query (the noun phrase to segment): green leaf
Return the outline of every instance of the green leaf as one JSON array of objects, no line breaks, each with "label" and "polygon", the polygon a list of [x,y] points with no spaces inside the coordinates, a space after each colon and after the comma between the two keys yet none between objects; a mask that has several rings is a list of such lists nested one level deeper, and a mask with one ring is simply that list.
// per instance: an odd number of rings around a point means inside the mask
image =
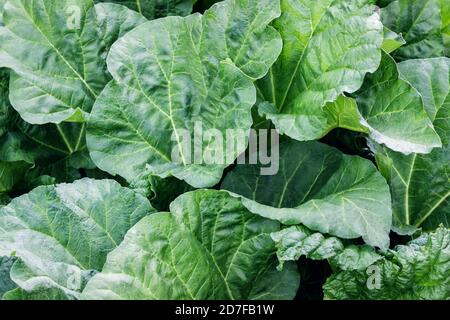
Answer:
[{"label": "green leaf", "polygon": [[0,0],[0,26],[3,26],[3,13],[4,9],[3,9],[6,2],[6,0]]},{"label": "green leaf", "polygon": [[171,204],[171,213],[159,213],[143,219],[135,227],[131,229],[120,246],[109,255],[102,272],[93,277],[84,290],[82,298],[87,299],[223,299],[292,299],[296,293],[299,281],[298,273],[295,266],[290,266],[281,272],[276,271],[275,247],[269,233],[279,230],[279,223],[251,214],[239,201],[225,192],[210,190],[200,190],[181,196]]},{"label": "green leaf", "polygon": [[400,76],[395,62],[388,54],[383,54],[380,69],[373,74],[367,76],[363,86],[356,94],[358,106],[366,126],[370,128],[370,137],[378,143],[383,144],[395,151],[409,154],[414,152],[419,153],[430,153],[433,148],[437,148],[442,146],[439,136],[437,135],[429,118],[427,117],[421,95],[406,81]]},{"label": "green leaf", "polygon": [[[117,174],[132,182],[145,170],[162,177],[173,176],[196,187],[209,187],[219,183],[224,169],[234,161],[246,148],[246,140],[234,150],[225,152],[220,164],[206,164],[192,156],[196,148],[192,147],[191,141],[199,139],[203,150],[223,153],[223,146],[217,146],[215,138],[199,137],[199,130],[194,129],[199,122],[204,132],[212,128],[225,137],[228,129],[230,139],[237,139],[239,130],[244,132],[245,140],[252,123],[251,108],[256,100],[256,90],[251,80],[263,77],[278,56],[281,49],[281,40],[275,30],[267,25],[279,15],[279,4],[275,1],[227,0],[215,5],[202,16],[198,14],[184,18],[170,17],[151,21],[138,27],[124,36],[114,44],[108,57],[108,67],[115,80],[109,84],[96,101],[89,123],[87,141],[92,158],[99,168],[113,174]],[[174,159],[173,153],[178,154],[178,159]]]},{"label": "green leaf", "polygon": [[[42,184],[52,184],[62,182],[72,182],[82,177],[78,169],[90,169],[95,168],[87,152],[85,138],[85,125],[74,123],[49,124],[45,125],[31,125],[23,121],[17,115],[13,114],[8,118],[8,133],[0,138],[0,175],[5,178],[0,183],[2,192],[18,191],[26,192]],[[52,176],[48,183],[42,183],[43,176]]]},{"label": "green leaf", "polygon": [[444,149],[436,149],[428,155],[413,154],[408,156],[394,152],[382,147],[374,146],[377,162],[385,177],[389,180],[393,203],[393,221],[397,232],[406,233],[412,228],[423,228],[427,230],[434,230],[440,223],[449,228],[450,202],[450,147],[449,143],[450,129],[449,115],[450,111],[450,58],[433,58],[432,59],[414,60],[406,61],[398,65],[402,76],[419,91],[423,99],[428,115],[434,122],[434,126],[444,142]]},{"label": "green leaf", "polygon": [[122,6],[111,4],[99,4],[94,7],[92,0],[44,0],[40,1],[18,0],[8,0],[4,8],[4,20],[5,28],[0,28],[0,65],[15,70],[11,75],[10,99],[13,106],[27,122],[35,124],[58,123],[65,121],[83,121],[85,114],[90,111],[95,100],[110,78],[106,65],[106,56],[112,43],[119,37],[136,26],[147,20],[140,15]]},{"label": "green leaf", "polygon": [[30,169],[31,165],[25,162],[8,162],[0,161],[0,194],[4,193],[8,193],[18,184],[22,181],[27,171]]},{"label": "green leaf", "polygon": [[3,296],[3,300],[36,300],[40,301],[45,300],[69,300],[67,295],[61,290],[53,288],[39,288],[32,292],[28,292],[20,288],[15,289],[8,292]]},{"label": "green leaf", "polygon": [[5,293],[9,291],[14,289],[16,287],[15,283],[11,280],[10,275],[10,270],[15,260],[15,258],[11,257],[0,257],[0,300],[1,300]]},{"label": "green leaf", "polygon": [[164,179],[144,172],[138,179],[130,184],[130,187],[137,192],[142,194],[149,199],[153,206],[159,211],[164,212],[169,210],[169,204],[179,196],[194,189],[191,186],[184,182],[172,177]]},{"label": "green leaf", "polygon": [[284,41],[284,46],[280,57],[265,78],[258,83],[260,100],[272,103],[273,109],[261,108],[260,112],[273,122],[279,132],[297,140],[312,140],[321,138],[336,125],[329,122],[329,118],[323,107],[329,102],[334,102],[345,92],[354,92],[361,87],[366,73],[375,71],[379,66],[383,36],[383,27],[370,0],[320,0],[316,1],[302,0],[281,0],[282,16],[274,22],[274,26],[280,33]]},{"label": "green leaf", "polygon": [[146,17],[150,20],[163,17],[175,15],[185,16],[191,13],[193,5],[197,0],[95,0],[95,2],[112,2],[124,5],[128,7],[133,10],[137,11]]},{"label": "green leaf", "polygon": [[403,62],[398,65],[401,76],[409,82],[422,96],[424,103],[425,109],[444,145],[449,144],[450,122],[449,118],[450,108],[450,58],[433,58],[431,59],[425,59],[411,60]]},{"label": "green leaf", "polygon": [[36,125],[31,125],[22,120],[10,105],[8,96],[9,92],[9,70],[0,68],[0,193],[25,193],[40,185],[48,185],[61,182],[72,182],[82,177],[78,169],[91,169],[96,168],[88,154],[85,139],[85,125],[73,123],[49,124],[40,126]]},{"label": "green leaf", "polygon": [[[391,250],[386,255],[367,270],[353,271],[338,271],[329,278],[323,288],[326,299],[332,299],[391,300],[402,300],[409,299],[416,300],[420,299],[439,300],[445,300],[450,298],[450,230],[440,226],[434,233],[426,234],[404,246],[398,246],[395,250]],[[379,279],[379,286],[376,285]]]},{"label": "green leaf", "polygon": [[336,149],[316,142],[301,142],[287,141],[280,144],[280,167],[276,176],[261,175],[261,165],[242,165],[228,173],[221,187],[243,197],[242,203],[252,212],[268,218],[277,220],[287,225],[303,224],[313,230],[348,239],[363,237],[366,243],[385,249],[389,246],[389,232],[391,225],[391,201],[388,185],[371,162],[358,157],[345,155]]},{"label": "green leaf", "polygon": [[327,104],[324,109],[329,119],[329,123],[332,124],[328,130],[331,131],[332,129],[341,128],[357,132],[368,133],[371,131],[361,123],[361,116],[358,109],[355,99],[349,98],[344,96],[340,96],[335,102]]},{"label": "green leaf", "polygon": [[18,258],[11,270],[11,279],[21,288],[31,295],[36,291],[36,295],[47,289],[57,291],[71,299],[77,298],[87,281],[95,271],[101,270],[106,259],[106,255],[120,244],[126,232],[139,220],[153,211],[149,203],[144,197],[120,186],[117,182],[110,180],[99,181],[84,179],[71,184],[40,187],[25,195],[12,200],[10,204],[0,209],[0,256],[14,256]]},{"label": "green leaf", "polygon": [[85,134],[84,125],[76,123],[68,123],[40,125],[31,125],[23,121],[19,118],[13,116],[8,119],[11,122],[8,135],[5,135],[0,142],[0,150],[3,151],[0,159],[6,161],[23,161],[33,164],[48,164],[51,160],[68,158],[73,155],[86,152]]},{"label": "green leaf", "polygon": [[365,270],[374,263],[382,258],[378,253],[376,253],[372,247],[365,245],[362,246],[350,245],[337,255],[331,259],[332,266],[344,270],[350,271],[357,270]]},{"label": "green leaf", "polygon": [[278,268],[281,269],[286,261],[296,261],[303,256],[313,260],[324,260],[335,256],[344,250],[344,246],[338,238],[332,237],[326,237],[319,233],[315,233],[300,224],[299,226],[293,226],[271,234],[272,238],[276,244],[277,248],[277,256],[280,263]]},{"label": "green leaf", "polygon": [[9,70],[4,68],[0,68],[0,137],[8,131],[8,122],[11,112],[9,100],[8,95],[9,97]]},{"label": "green leaf", "polygon": [[0,100],[5,102],[0,108],[0,193],[21,192],[27,192],[40,185],[47,185],[62,182],[72,182],[82,177],[78,169],[91,169],[96,168],[88,154],[85,139],[85,125],[74,123],[48,124],[39,126],[29,124],[22,120],[10,106],[8,97],[9,77],[9,71],[0,69]]},{"label": "green leaf", "polygon": [[339,238],[325,236],[319,233],[315,233],[303,226],[300,225],[287,228],[275,233],[270,234],[272,238],[275,242],[277,247],[277,256],[280,263],[278,269],[283,269],[283,264],[287,261],[296,261],[303,256],[313,260],[322,260],[329,259],[332,264],[344,270],[354,270],[365,269],[381,258],[371,246],[359,246],[351,245],[346,247]]},{"label": "green leaf", "polygon": [[442,28],[443,37],[445,52],[444,52],[446,57],[450,57],[450,5],[448,1],[444,0],[440,0],[441,5],[441,9],[442,23],[443,23]]},{"label": "green leaf", "polygon": [[[427,58],[443,56],[445,51],[444,41],[442,32],[444,23],[448,24],[448,19],[444,17],[441,11],[441,0],[397,0],[381,10],[381,16],[383,24],[388,28],[397,33],[402,34],[407,44],[400,48],[394,52],[394,57],[397,61],[401,61],[416,58]],[[447,19],[446,22],[443,18]]]},{"label": "green leaf", "polygon": [[384,30],[384,39],[383,43],[382,48],[386,53],[391,53],[396,50],[402,46],[406,44],[406,42],[401,34],[398,34],[389,29],[385,27]]}]

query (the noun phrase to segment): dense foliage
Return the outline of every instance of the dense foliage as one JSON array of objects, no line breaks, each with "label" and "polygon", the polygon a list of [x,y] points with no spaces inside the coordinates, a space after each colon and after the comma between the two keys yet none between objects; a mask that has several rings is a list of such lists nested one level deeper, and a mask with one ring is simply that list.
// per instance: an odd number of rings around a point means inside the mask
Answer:
[{"label": "dense foliage", "polygon": [[[446,0],[153,0],[0,0],[0,299],[356,299],[450,299],[450,2]],[[278,169],[273,175],[261,175],[264,164],[239,164],[238,155],[254,152],[249,141],[251,129],[275,129],[280,135]],[[213,136],[202,139],[194,145],[214,155],[222,152],[227,160],[222,163],[190,161],[192,151],[183,145],[183,132],[196,139],[198,123],[217,134],[237,139],[243,131],[245,141],[225,151]],[[180,161],[174,161],[173,150],[177,151]]]}]

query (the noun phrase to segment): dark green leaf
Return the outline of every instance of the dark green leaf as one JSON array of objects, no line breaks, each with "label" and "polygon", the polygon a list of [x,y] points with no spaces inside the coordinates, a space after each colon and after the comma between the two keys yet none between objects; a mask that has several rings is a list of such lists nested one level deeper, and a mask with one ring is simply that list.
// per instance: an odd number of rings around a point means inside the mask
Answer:
[{"label": "dark green leaf", "polygon": [[112,2],[124,5],[140,13],[149,19],[159,18],[168,16],[177,15],[185,16],[191,13],[193,5],[197,0],[93,0],[96,2]]},{"label": "dark green leaf", "polygon": [[441,10],[441,1],[442,3],[442,9],[449,4],[447,0],[398,0],[393,2],[381,10],[381,15],[383,24],[390,29],[395,32],[402,35],[407,44],[395,51],[394,56],[397,60],[404,60],[416,58],[427,58],[443,56],[445,52],[445,47],[443,33],[444,25],[448,23],[448,14],[446,18]]}]

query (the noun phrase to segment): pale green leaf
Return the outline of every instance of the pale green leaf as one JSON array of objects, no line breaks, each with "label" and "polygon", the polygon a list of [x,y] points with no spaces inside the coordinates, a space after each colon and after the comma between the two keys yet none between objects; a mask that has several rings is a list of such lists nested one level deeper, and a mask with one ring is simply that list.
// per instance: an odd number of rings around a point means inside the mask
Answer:
[{"label": "pale green leaf", "polygon": [[431,120],[444,145],[449,144],[450,134],[450,122],[449,118],[450,112],[450,58],[432,58],[430,59],[423,59],[411,60],[403,62],[398,65],[401,76],[409,82],[422,96],[426,112]]},{"label": "pale green leaf", "polygon": [[435,148],[441,147],[442,145],[439,137],[435,131],[432,124],[425,111],[421,95],[406,81],[401,78],[395,61],[387,54],[383,54],[383,56],[380,68],[373,74],[367,76],[363,86],[356,94],[358,106],[362,116],[364,119],[363,123],[370,128],[370,137],[378,143],[383,144],[392,150],[406,154],[417,153],[429,153]]},{"label": "pale green leaf", "polygon": [[378,300],[446,300],[450,298],[450,230],[440,226],[435,232],[423,235],[406,246],[399,246],[389,252],[369,269],[365,270],[338,271],[329,278],[323,288],[326,299],[336,299],[341,300],[345,299]]},{"label": "pale green leaf", "polygon": [[11,257],[0,257],[0,300],[2,299],[5,293],[9,291],[14,289],[16,286],[10,277],[10,270],[15,260],[15,258]]},{"label": "pale green leaf", "polygon": [[393,202],[393,219],[395,230],[401,233],[407,233],[412,228],[423,228],[427,230],[433,230],[440,224],[450,227],[450,148],[449,142],[450,130],[450,58],[433,58],[432,59],[410,60],[399,64],[401,75],[419,91],[425,104],[425,108],[444,144],[444,149],[436,149],[428,155],[413,154],[408,156],[394,152],[385,148],[374,146],[377,162],[385,177],[389,180]]},{"label": "pale green leaf", "polygon": [[144,197],[120,186],[117,182],[110,180],[97,181],[84,178],[72,184],[40,187],[25,195],[12,200],[10,204],[0,209],[0,256],[14,256],[18,258],[11,270],[11,278],[18,286],[29,294],[47,289],[52,289],[63,292],[67,297],[72,299],[77,297],[90,277],[97,271],[101,270],[106,259],[106,255],[120,244],[126,232],[139,220],[153,211],[149,203]]},{"label": "pale green leaf", "polygon": [[147,20],[137,13],[122,6],[113,4],[99,4],[94,7],[92,0],[44,0],[40,1],[18,0],[8,0],[4,8],[4,28],[0,28],[0,65],[8,67],[14,70],[11,76],[10,98],[13,106],[27,122],[35,124],[58,123],[68,120],[73,121],[83,121],[84,114],[90,112],[95,99],[110,79],[106,66],[106,57],[110,47],[117,38]]},{"label": "pale green leaf", "polygon": [[303,256],[313,260],[323,260],[328,259],[333,265],[345,270],[357,270],[366,268],[381,258],[371,246],[359,246],[351,245],[346,247],[339,238],[332,237],[323,235],[319,233],[315,233],[303,226],[301,225],[287,228],[275,233],[270,234],[272,238],[275,242],[277,247],[277,256],[280,263],[279,269],[283,269],[283,264],[287,261],[296,261]]},{"label": "pale green leaf", "polygon": [[334,257],[331,260],[332,265],[342,270],[352,271],[353,270],[365,270],[383,257],[376,253],[372,247],[365,245],[361,246],[351,245],[345,248],[344,250]]},{"label": "pale green leaf", "polygon": [[[133,181],[146,169],[155,175],[163,177],[174,176],[196,187],[211,187],[220,181],[224,168],[231,164],[246,148],[246,136],[252,124],[251,109],[256,100],[256,90],[251,79],[263,77],[281,51],[281,40],[275,30],[267,25],[279,15],[279,4],[275,1],[228,0],[216,4],[203,15],[195,14],[185,18],[171,17],[151,21],[138,27],[117,41],[113,46],[108,58],[108,67],[114,78],[96,101],[88,127],[88,146],[94,161],[100,169]],[[204,131],[213,129],[225,137],[228,130],[230,139],[238,139],[239,130],[244,133],[244,138],[234,151],[224,152],[214,137],[201,137],[200,130],[194,130],[198,123]],[[197,160],[196,149],[200,146],[202,151],[222,152],[224,156],[213,164],[205,163],[204,159]],[[177,154],[178,159],[174,159],[173,154]]]}]

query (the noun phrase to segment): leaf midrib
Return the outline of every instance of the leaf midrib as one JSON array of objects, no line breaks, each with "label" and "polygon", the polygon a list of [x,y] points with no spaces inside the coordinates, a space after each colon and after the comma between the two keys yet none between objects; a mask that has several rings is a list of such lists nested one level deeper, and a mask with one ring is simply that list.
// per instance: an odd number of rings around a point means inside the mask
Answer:
[{"label": "leaf midrib", "polygon": [[57,54],[68,67],[76,76],[83,84],[94,97],[94,99],[98,97],[96,93],[90,86],[86,81],[72,66],[65,57],[55,46],[36,23],[35,22],[33,18],[28,12],[22,4],[21,7],[23,11],[29,19],[29,20],[32,24],[39,32],[49,45]]}]

